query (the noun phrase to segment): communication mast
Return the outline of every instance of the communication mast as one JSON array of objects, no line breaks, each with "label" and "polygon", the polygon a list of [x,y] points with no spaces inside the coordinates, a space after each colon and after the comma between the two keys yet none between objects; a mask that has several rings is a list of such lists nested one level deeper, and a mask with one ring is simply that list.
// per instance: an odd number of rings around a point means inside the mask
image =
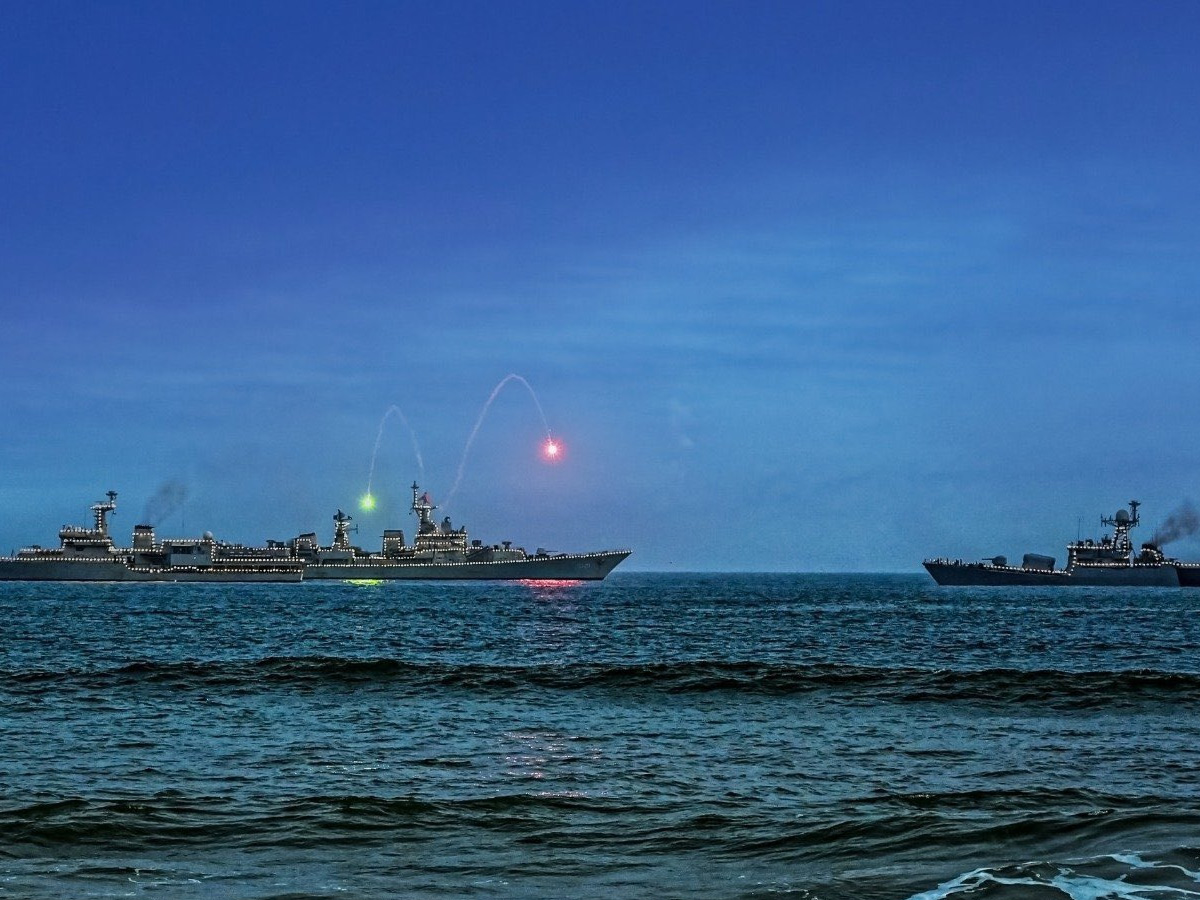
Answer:
[{"label": "communication mast", "polygon": [[1132,549],[1132,544],[1129,537],[1130,530],[1139,524],[1140,520],[1138,512],[1140,501],[1132,500],[1129,503],[1129,513],[1122,509],[1117,511],[1115,515],[1111,517],[1101,516],[1101,526],[1111,526],[1114,530],[1113,539],[1114,548],[1128,554]]},{"label": "communication mast", "polygon": [[357,526],[351,528],[348,523],[352,521],[352,517],[346,514],[339,508],[334,516],[335,526],[335,531],[333,545],[333,549],[346,550],[351,549],[349,538],[349,532],[352,530],[357,532]]},{"label": "communication mast", "polygon": [[117,492],[113,491],[108,491],[106,495],[108,499],[107,502],[103,501],[99,501],[92,505],[91,509],[94,515],[95,530],[104,535],[108,535],[108,526],[106,516],[115,511],[116,505]]},{"label": "communication mast", "polygon": [[430,513],[437,508],[433,503],[428,493],[419,494],[420,489],[415,480],[412,486],[413,496],[412,511],[419,516],[419,534],[437,530]]}]

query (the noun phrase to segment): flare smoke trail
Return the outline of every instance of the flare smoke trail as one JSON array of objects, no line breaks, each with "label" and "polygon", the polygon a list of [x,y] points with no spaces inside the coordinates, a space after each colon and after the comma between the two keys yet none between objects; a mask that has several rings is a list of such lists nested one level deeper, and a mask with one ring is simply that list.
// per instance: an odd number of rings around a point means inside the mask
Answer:
[{"label": "flare smoke trail", "polygon": [[529,393],[539,413],[548,440],[552,438],[551,432],[544,411],[536,394],[527,380],[518,374],[510,373],[497,384],[484,404],[464,447],[453,486],[449,492],[443,507],[448,508],[461,483],[470,450],[490,407],[501,391],[509,382],[514,381],[520,382]]},{"label": "flare smoke trail", "polygon": [[1200,515],[1190,501],[1185,500],[1180,506],[1170,513],[1154,534],[1152,542],[1161,547],[1176,540],[1196,534],[1200,529]]},{"label": "flare smoke trail", "polygon": [[367,489],[367,496],[371,495],[377,456],[381,443],[385,425],[388,418],[392,415],[397,416],[409,432],[413,449],[418,466],[420,480],[424,481],[424,471],[423,460],[415,432],[402,411],[397,405],[391,405],[381,418],[371,458]]},{"label": "flare smoke trail", "polygon": [[182,507],[187,498],[188,491],[186,486],[181,482],[173,480],[162,484],[148,500],[144,508],[141,523],[157,526]]}]

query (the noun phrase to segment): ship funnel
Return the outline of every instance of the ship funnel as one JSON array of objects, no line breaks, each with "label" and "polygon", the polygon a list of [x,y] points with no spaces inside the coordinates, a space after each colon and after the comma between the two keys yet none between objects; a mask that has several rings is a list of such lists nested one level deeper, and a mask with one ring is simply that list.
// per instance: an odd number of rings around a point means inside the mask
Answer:
[{"label": "ship funnel", "polygon": [[135,525],[133,532],[133,549],[147,551],[154,549],[155,539],[155,533],[152,525],[145,524]]}]

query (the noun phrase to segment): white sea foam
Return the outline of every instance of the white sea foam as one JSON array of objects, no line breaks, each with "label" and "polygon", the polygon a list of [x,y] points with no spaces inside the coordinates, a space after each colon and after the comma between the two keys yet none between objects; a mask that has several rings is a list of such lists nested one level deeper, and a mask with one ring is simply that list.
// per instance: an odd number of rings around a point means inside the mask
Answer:
[{"label": "white sea foam", "polygon": [[[956,877],[930,890],[911,896],[908,900],[948,900],[957,896],[967,896],[986,884],[1011,886],[1052,887],[1061,892],[1065,900],[1164,900],[1168,898],[1200,898],[1200,873],[1180,865],[1148,860],[1136,853],[1118,853],[1086,860],[1075,860],[1062,864],[1028,864],[1010,867],[1012,874],[1004,874],[1004,870],[980,868]],[[1123,864],[1133,870],[1161,870],[1165,876],[1171,875],[1171,881],[1178,881],[1178,875],[1183,875],[1197,884],[1195,888],[1166,883],[1129,883],[1124,874],[1117,877],[1087,873],[1087,868],[1098,868],[1107,860]],[[1052,868],[1053,874],[1028,873],[1039,868]]]}]

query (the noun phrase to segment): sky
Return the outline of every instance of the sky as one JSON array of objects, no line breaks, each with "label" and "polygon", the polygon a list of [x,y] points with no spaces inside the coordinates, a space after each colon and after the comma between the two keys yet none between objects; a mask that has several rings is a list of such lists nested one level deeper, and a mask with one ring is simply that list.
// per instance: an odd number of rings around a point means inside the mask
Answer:
[{"label": "sky", "polygon": [[[1054,554],[1132,498],[1143,501],[1142,539],[1183,500],[1200,497],[1200,147],[1199,5],[1090,2],[604,2],[560,3],[6,3],[0,43],[0,550],[54,541],[62,523],[89,521],[88,506],[110,488],[120,493],[113,531],[126,535],[165,483],[186,487],[187,502],[156,524],[162,537],[202,532],[252,544],[315,529],[328,541],[336,508],[353,510],[362,546],[376,547],[383,527],[407,528],[413,479],[474,537],[554,550],[633,548],[627,567],[646,570],[917,571],[924,557]],[[553,465],[538,454],[548,426],[565,450]],[[1200,541],[1181,540],[1169,552],[1200,559]],[[356,509],[370,477],[376,510]]]}]

